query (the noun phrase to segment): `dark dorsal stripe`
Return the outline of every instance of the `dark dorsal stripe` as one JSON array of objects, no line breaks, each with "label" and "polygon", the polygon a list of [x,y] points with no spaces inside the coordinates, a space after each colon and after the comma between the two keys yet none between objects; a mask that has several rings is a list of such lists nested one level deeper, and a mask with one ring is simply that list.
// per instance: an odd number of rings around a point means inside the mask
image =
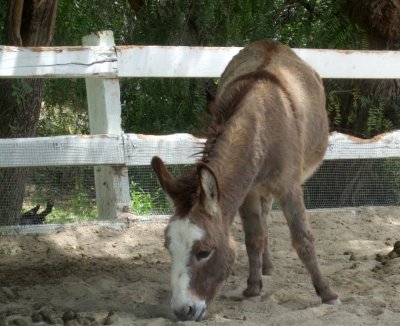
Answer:
[{"label": "dark dorsal stripe", "polygon": [[208,140],[202,152],[203,156],[202,161],[207,163],[210,157],[213,155],[212,150],[215,143],[219,135],[222,133],[224,125],[239,109],[242,101],[253,87],[257,81],[265,81],[273,83],[281,89],[286,96],[290,104],[290,108],[295,119],[297,132],[299,132],[299,126],[297,122],[298,116],[295,105],[290,93],[277,76],[273,73],[261,67],[256,71],[240,76],[228,85],[222,97],[211,104],[209,111],[212,116],[212,123],[208,131]]}]

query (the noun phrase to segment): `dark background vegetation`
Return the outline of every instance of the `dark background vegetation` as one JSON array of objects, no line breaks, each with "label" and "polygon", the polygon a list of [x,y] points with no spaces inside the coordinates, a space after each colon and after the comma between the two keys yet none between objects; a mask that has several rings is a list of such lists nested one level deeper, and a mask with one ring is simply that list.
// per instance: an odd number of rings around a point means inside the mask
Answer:
[{"label": "dark background vegetation", "polygon": [[[270,0],[113,0],[62,0],[56,1],[10,0],[0,2],[0,44],[27,46],[52,45],[81,45],[82,36],[101,30],[113,30],[116,44],[223,46],[242,46],[263,38],[272,38],[294,47],[309,48],[356,49],[400,49],[400,0]],[[56,79],[40,82],[29,80],[0,80],[0,86],[12,96],[0,97],[0,138],[15,137],[62,135],[88,133],[88,118],[84,79]],[[121,79],[121,97],[124,132],[160,134],[183,132],[199,134],[201,130],[199,120],[207,104],[214,94],[217,81],[204,79]],[[365,138],[384,132],[400,128],[400,89],[398,80],[325,80],[331,129]],[[3,168],[0,172],[0,207],[7,208],[0,212],[0,220],[14,223],[21,209],[26,182],[26,171]],[[398,161],[389,166],[383,160],[379,163],[367,161],[357,163],[361,170],[375,169],[383,172],[392,180],[399,177],[393,169],[399,166]],[[373,185],[366,185],[357,172],[342,176],[341,184],[355,185],[347,191],[367,187],[367,192],[373,192]],[[63,173],[73,181],[73,191],[80,194],[83,188],[80,182],[86,178],[75,173]],[[336,206],[338,197],[343,197],[342,189],[327,189]],[[340,173],[344,168],[339,164],[331,164],[327,170]],[[397,182],[389,191],[394,197],[398,196],[399,186]],[[326,182],[317,176],[313,182],[322,189]],[[22,24],[18,25],[18,4],[24,6],[21,18]],[[44,13],[50,18],[39,22],[36,17]],[[382,179],[379,173],[375,181],[381,183]],[[57,181],[64,182],[57,171]],[[350,203],[355,206],[361,202],[354,200]],[[59,4],[55,10],[50,10],[54,4]],[[11,216],[10,211],[17,212]]]}]

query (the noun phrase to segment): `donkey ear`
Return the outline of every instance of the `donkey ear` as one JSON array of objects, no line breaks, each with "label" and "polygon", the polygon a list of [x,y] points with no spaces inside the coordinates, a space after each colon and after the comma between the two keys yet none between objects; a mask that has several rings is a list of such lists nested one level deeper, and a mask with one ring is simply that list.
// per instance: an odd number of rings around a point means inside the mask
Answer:
[{"label": "donkey ear", "polygon": [[152,167],[156,174],[160,184],[162,188],[171,199],[172,199],[172,194],[174,193],[174,189],[176,189],[176,181],[172,174],[169,172],[164,163],[158,156],[154,156],[152,159],[151,163]]},{"label": "donkey ear", "polygon": [[201,197],[203,201],[205,208],[210,215],[215,216],[219,209],[220,190],[217,179],[214,173],[208,165],[203,163],[197,165],[197,171],[200,183],[201,189]]}]

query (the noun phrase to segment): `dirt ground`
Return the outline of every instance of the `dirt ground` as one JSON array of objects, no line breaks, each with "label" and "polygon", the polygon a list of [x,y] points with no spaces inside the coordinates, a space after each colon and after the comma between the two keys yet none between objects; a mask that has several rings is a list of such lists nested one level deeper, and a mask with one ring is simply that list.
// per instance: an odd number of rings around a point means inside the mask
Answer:
[{"label": "dirt ground", "polygon": [[[50,234],[0,236],[0,325],[46,325],[50,324],[71,325],[171,325],[176,323],[169,311],[170,290],[169,283],[170,258],[163,246],[163,230],[166,222],[138,222],[120,230],[98,225],[81,226]],[[316,245],[321,265],[335,290],[340,294],[343,304],[337,306],[321,305],[315,294],[308,275],[300,263],[290,243],[288,229],[280,212],[273,213],[270,222],[270,234],[275,270],[273,275],[264,277],[264,290],[259,298],[243,299],[240,294],[245,287],[247,274],[247,260],[240,224],[235,222],[232,227],[237,243],[237,260],[234,274],[229,277],[216,300],[211,304],[209,318],[201,322],[178,322],[179,325],[349,325],[400,325],[400,259],[397,254],[390,254],[396,241],[400,240],[400,208],[386,208],[357,208],[354,215],[347,211],[324,211],[310,213],[310,219],[316,240]]]}]

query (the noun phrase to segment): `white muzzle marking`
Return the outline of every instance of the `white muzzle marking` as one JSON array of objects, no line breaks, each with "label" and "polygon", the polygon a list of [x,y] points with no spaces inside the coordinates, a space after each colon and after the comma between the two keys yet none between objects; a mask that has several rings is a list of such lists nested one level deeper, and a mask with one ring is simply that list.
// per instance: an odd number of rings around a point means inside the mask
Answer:
[{"label": "white muzzle marking", "polygon": [[188,265],[193,245],[196,241],[201,240],[204,236],[205,232],[200,228],[189,221],[189,217],[184,219],[179,219],[171,222],[168,229],[168,235],[170,240],[169,247],[172,260],[171,279],[172,292],[171,307],[173,311],[183,319],[187,316],[187,319],[196,320],[203,318],[206,308],[206,304],[204,300],[200,300],[189,291],[190,277],[191,272]]}]

